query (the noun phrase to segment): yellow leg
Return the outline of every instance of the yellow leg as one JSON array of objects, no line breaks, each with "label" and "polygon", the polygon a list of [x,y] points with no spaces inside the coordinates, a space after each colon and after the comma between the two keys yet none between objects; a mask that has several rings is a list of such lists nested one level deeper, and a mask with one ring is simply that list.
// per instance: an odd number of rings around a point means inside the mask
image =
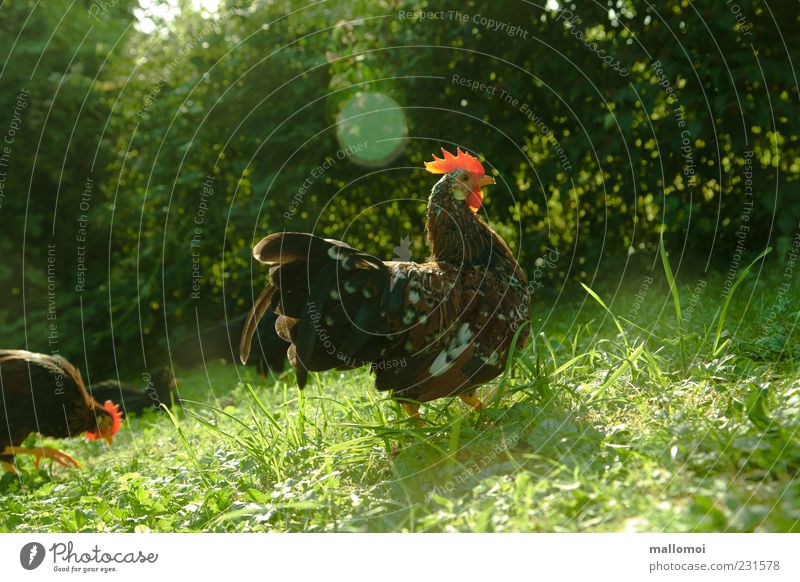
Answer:
[{"label": "yellow leg", "polygon": [[9,455],[30,454],[35,457],[35,464],[37,468],[43,458],[49,458],[54,462],[65,467],[72,467],[81,468],[80,463],[67,454],[48,447],[40,447],[31,449],[27,448],[7,446],[0,455]]},{"label": "yellow leg", "polygon": [[415,419],[415,423],[417,428],[423,428],[425,424],[420,415],[419,409],[421,405],[414,403],[410,403],[404,402],[400,404],[410,418]]},{"label": "yellow leg", "polygon": [[470,394],[463,394],[459,396],[462,401],[473,408],[479,411],[485,409],[485,404],[472,393]]}]

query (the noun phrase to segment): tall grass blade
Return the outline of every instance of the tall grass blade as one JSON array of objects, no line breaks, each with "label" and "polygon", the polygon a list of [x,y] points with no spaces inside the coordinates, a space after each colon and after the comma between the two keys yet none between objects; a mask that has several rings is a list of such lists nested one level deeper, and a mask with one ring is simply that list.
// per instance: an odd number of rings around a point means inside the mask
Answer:
[{"label": "tall grass blade", "polygon": [[644,343],[641,343],[624,361],[604,382],[597,391],[590,399],[588,403],[591,404],[597,401],[607,390],[627,369],[632,367],[641,355],[644,348]]},{"label": "tall grass blade", "polygon": [[665,274],[668,281],[676,315],[681,359],[681,365],[682,369],[686,370],[686,356],[685,339],[683,331],[683,325],[680,298],[677,286],[666,252],[663,236],[659,240],[659,250]]},{"label": "tall grass blade", "polygon": [[266,407],[258,396],[255,391],[249,383],[246,383],[245,386],[248,391],[253,399],[256,403],[259,408],[265,415],[269,421],[275,428],[279,434],[283,435],[284,431],[274,416]]},{"label": "tall grass blade", "polygon": [[198,473],[206,486],[211,488],[211,484],[208,479],[203,468],[200,464],[196,456],[177,419],[171,410],[162,403],[162,408],[166,413],[178,432],[185,449],[192,463],[198,471]]},{"label": "tall grass blade", "polygon": [[772,251],[772,247],[767,247],[764,251],[757,256],[739,275],[729,291],[721,311],[717,327],[712,353],[716,357],[722,348],[719,343],[724,326],[728,309],[734,294],[739,285],[744,281],[753,266],[759,261]]},{"label": "tall grass blade", "polygon": [[526,326],[532,327],[532,323],[529,319],[522,322],[516,330],[513,336],[511,346],[507,358],[504,371],[498,382],[498,388],[491,400],[490,405],[501,400],[506,391],[506,382],[510,375],[517,352],[520,347],[518,344],[519,338]]},{"label": "tall grass blade", "polygon": [[626,334],[619,320],[616,316],[599,296],[598,294],[593,291],[590,287],[581,282],[580,284],[589,295],[595,299],[611,317],[621,336],[626,349],[630,349]]}]

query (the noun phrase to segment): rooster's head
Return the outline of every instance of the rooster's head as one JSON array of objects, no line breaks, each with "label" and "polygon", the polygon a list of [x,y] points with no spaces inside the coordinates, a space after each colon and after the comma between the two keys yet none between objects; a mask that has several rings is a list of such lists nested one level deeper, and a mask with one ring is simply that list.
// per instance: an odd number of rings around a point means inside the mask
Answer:
[{"label": "rooster's head", "polygon": [[473,213],[479,210],[483,202],[483,195],[482,188],[495,183],[494,178],[485,174],[483,166],[477,158],[458,148],[456,156],[442,148],[443,158],[438,158],[433,154],[433,161],[424,163],[427,171],[436,174],[445,174],[434,189],[446,191],[457,201],[463,201]]}]

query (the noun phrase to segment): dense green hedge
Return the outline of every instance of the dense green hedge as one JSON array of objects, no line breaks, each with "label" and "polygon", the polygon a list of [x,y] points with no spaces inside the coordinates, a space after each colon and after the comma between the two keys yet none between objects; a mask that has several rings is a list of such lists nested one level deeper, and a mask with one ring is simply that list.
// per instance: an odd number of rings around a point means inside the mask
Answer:
[{"label": "dense green hedge", "polygon": [[[796,67],[799,62],[796,4],[737,1],[668,2],[649,11],[646,3],[587,3],[557,11],[526,1],[409,3],[389,1],[320,2],[308,7],[297,1],[223,2],[217,14],[199,14],[188,1],[179,17],[166,21],[151,13],[156,30],[147,34],[136,21],[133,2],[18,1],[0,7],[0,56],[5,57],[0,95],[0,139],[14,129],[0,185],[2,332],[6,346],[61,352],[100,374],[117,365],[129,371],[142,367],[142,352],[159,359],[166,342],[194,330],[198,312],[204,325],[247,309],[265,271],[252,266],[248,247],[270,230],[319,230],[388,259],[407,235],[413,259],[424,259],[423,203],[434,179],[422,170],[422,161],[441,146],[460,145],[480,154],[499,176],[484,208],[531,272],[536,259],[556,248],[559,260],[546,275],[556,287],[569,278],[591,278],[632,254],[650,263],[661,231],[673,250],[725,271],[738,251],[752,257],[770,240],[785,248],[797,229],[800,215]],[[337,119],[342,109],[374,93],[392,99],[403,109],[388,137],[405,137],[397,153],[364,129],[373,163],[358,164],[337,139]]]}]

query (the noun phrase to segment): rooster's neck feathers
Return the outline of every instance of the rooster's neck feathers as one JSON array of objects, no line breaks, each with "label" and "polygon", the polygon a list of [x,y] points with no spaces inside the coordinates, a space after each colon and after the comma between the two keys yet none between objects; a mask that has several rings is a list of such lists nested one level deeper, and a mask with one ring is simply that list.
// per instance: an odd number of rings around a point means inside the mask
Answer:
[{"label": "rooster's neck feathers", "polygon": [[483,265],[488,266],[503,262],[509,262],[516,267],[516,262],[504,241],[480,218],[479,214],[471,211],[465,202],[453,196],[454,180],[451,175],[445,175],[432,189],[428,204],[426,229],[428,243],[431,250],[430,261],[451,264],[455,266]]}]

